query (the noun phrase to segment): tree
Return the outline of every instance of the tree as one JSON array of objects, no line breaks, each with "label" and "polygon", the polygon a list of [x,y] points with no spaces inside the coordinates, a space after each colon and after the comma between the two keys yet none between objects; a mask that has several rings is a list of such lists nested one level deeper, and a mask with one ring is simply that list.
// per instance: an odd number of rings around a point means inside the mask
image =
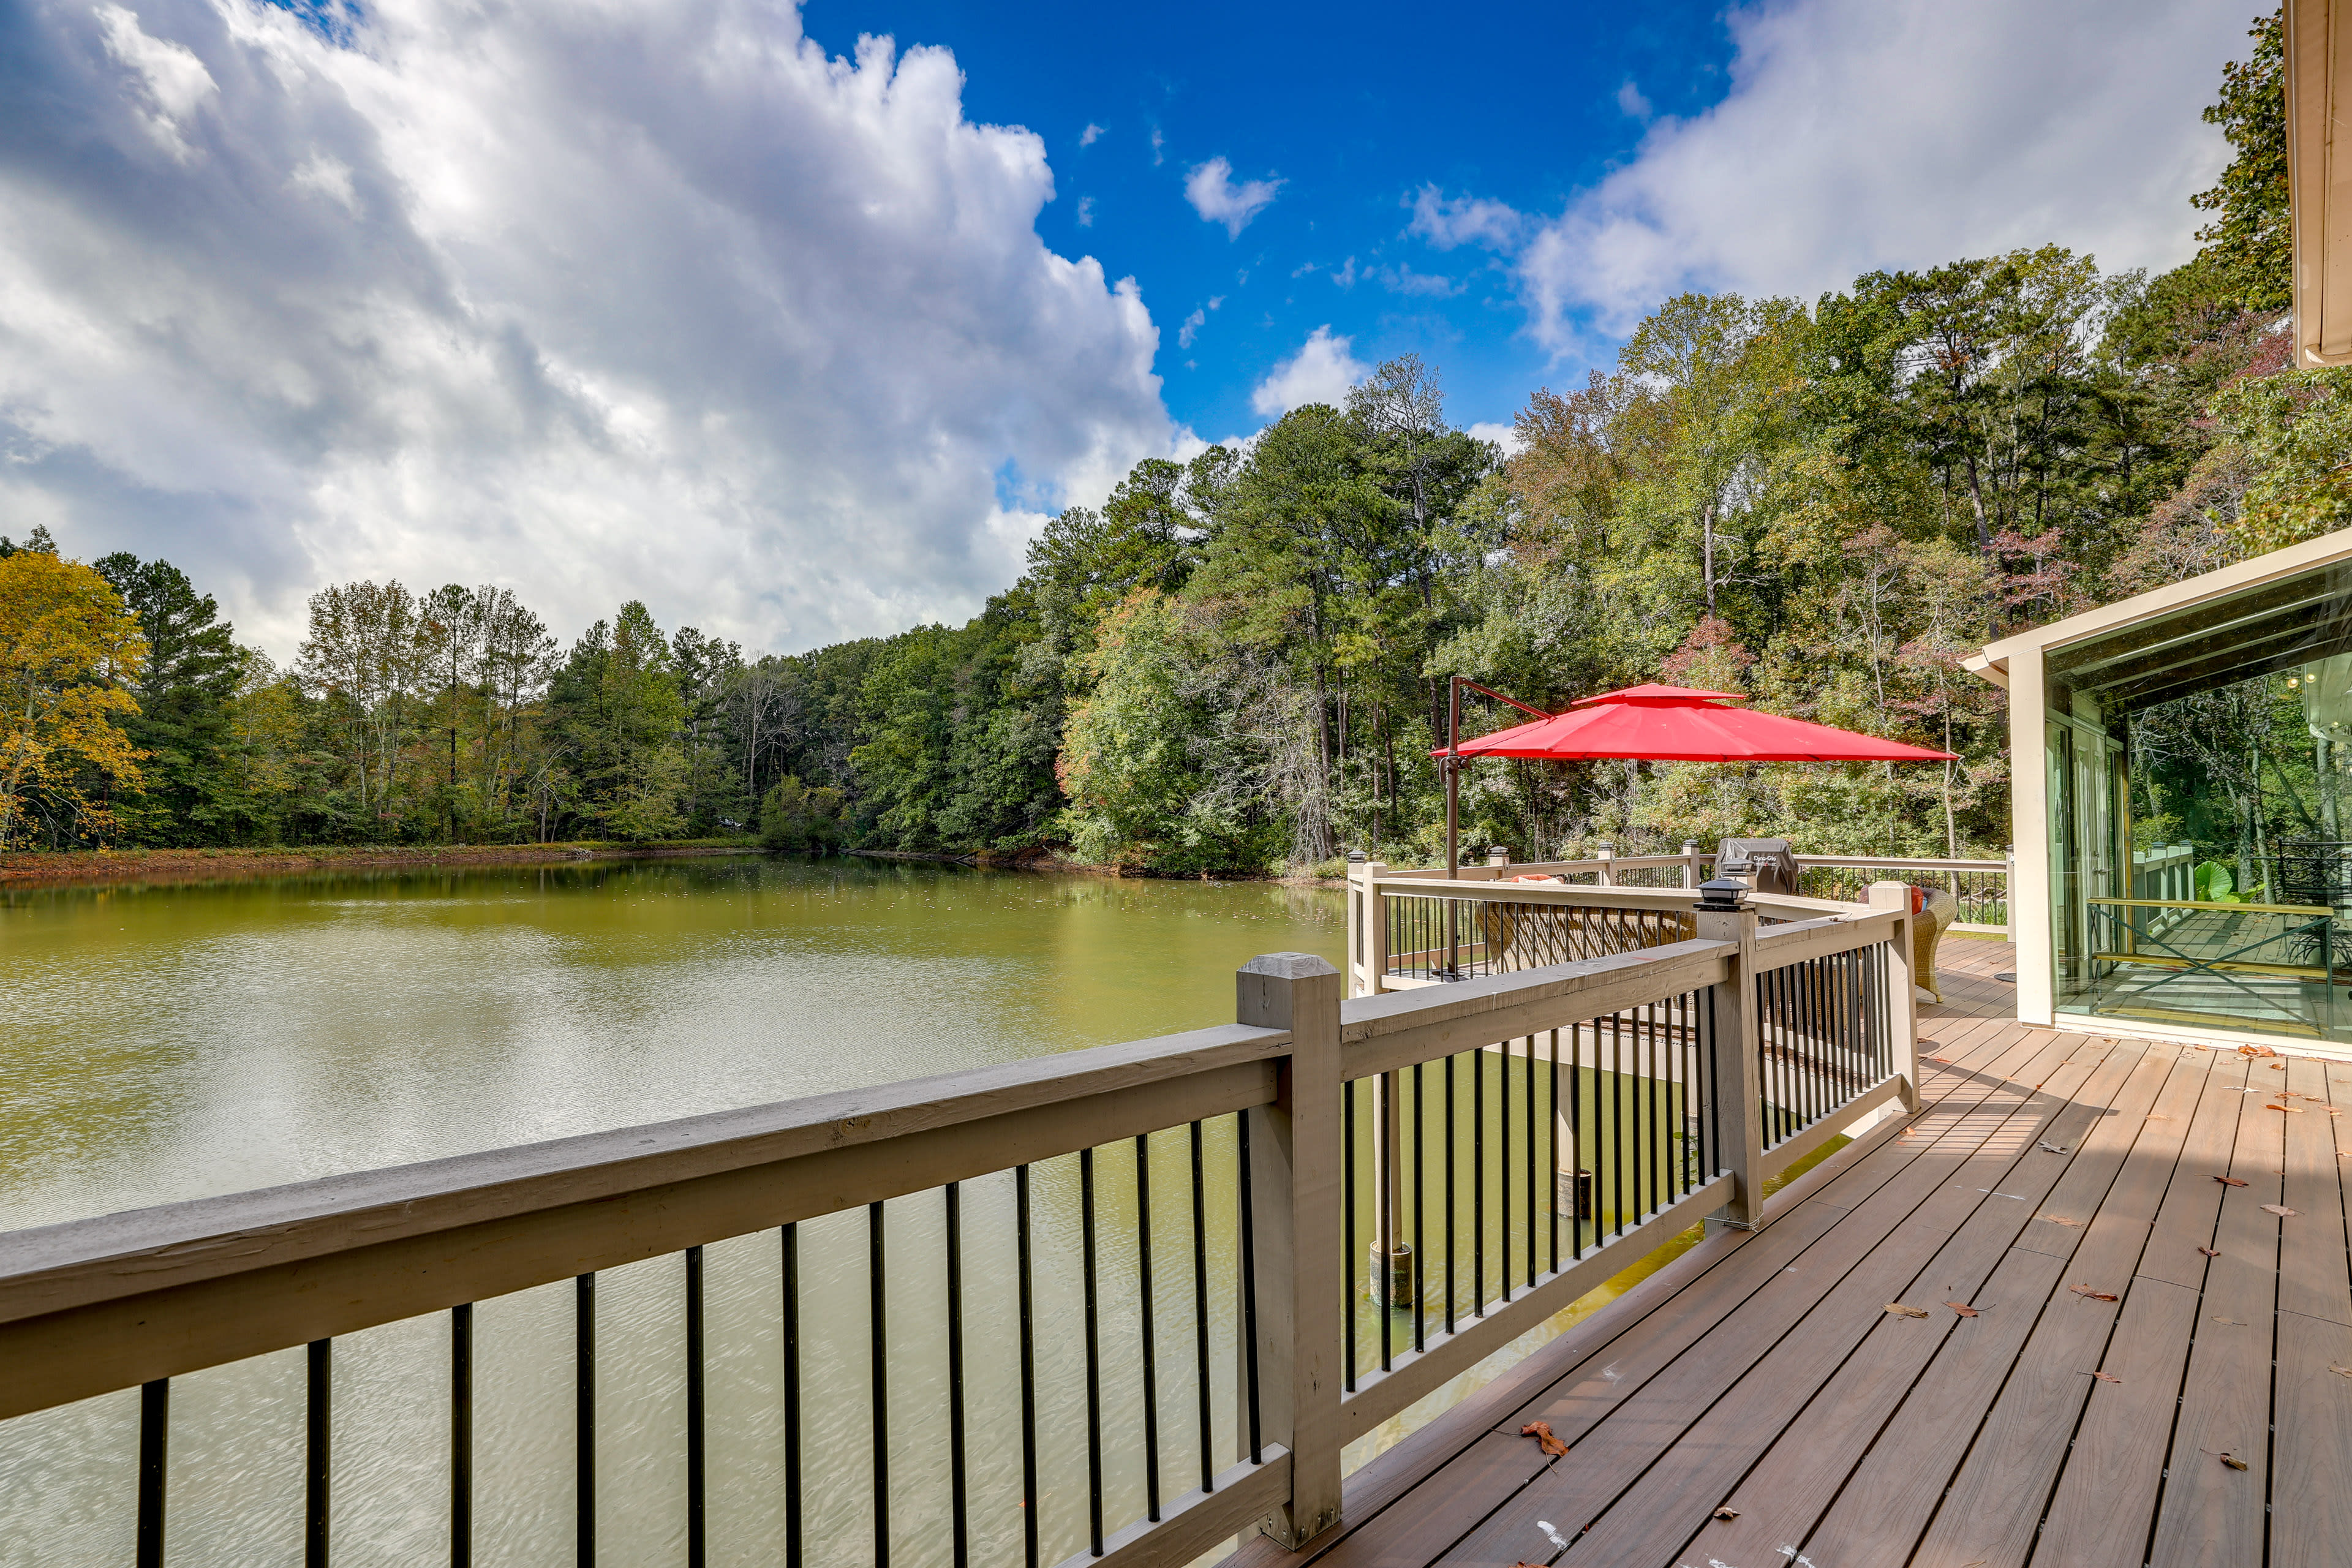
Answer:
[{"label": "tree", "polygon": [[569,805],[585,826],[614,838],[638,841],[674,835],[685,825],[677,805],[687,773],[679,738],[685,713],[670,647],[644,603],[631,600],[610,623],[598,621],[582,637],[551,686],[549,706],[576,786]]},{"label": "tree", "polygon": [[2241,309],[2263,313],[2284,310],[2290,302],[2292,236],[2287,165],[2283,13],[2275,11],[2256,18],[2248,34],[2255,47],[2248,60],[2226,64],[2219,100],[2202,110],[2205,122],[2221,127],[2234,153],[2218,184],[2191,197],[2194,207],[2218,216],[2197,234],[2231,298]]},{"label": "tree", "polygon": [[83,781],[89,773],[119,790],[138,787],[142,755],[123,726],[139,707],[131,687],[145,669],[147,652],[138,624],[107,578],[90,567],[60,559],[53,551],[27,545],[0,559],[0,851],[29,842],[45,824],[54,844],[61,836],[77,841],[102,837],[112,826],[103,795],[93,799]]},{"label": "tree", "polygon": [[133,686],[139,710],[124,723],[131,742],[146,754],[140,792],[119,802],[117,809],[131,837],[150,842],[182,845],[214,841],[226,829],[233,808],[225,797],[225,748],[230,743],[228,705],[237,690],[243,658],[228,624],[219,619],[214,596],[199,594],[183,572],[163,560],[143,563],[128,552],[116,552],[93,563],[137,618],[149,653],[145,666]]}]

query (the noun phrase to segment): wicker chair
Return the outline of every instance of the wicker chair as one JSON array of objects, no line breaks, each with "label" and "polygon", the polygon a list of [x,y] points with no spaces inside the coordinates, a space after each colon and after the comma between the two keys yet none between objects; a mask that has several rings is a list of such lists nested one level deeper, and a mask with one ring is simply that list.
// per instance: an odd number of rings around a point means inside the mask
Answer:
[{"label": "wicker chair", "polygon": [[1915,886],[1913,901],[1916,916],[1913,931],[1914,976],[1916,984],[1939,1004],[1942,1000],[1937,976],[1936,955],[1942,933],[1957,920],[1958,910],[1957,898],[1947,889]]}]

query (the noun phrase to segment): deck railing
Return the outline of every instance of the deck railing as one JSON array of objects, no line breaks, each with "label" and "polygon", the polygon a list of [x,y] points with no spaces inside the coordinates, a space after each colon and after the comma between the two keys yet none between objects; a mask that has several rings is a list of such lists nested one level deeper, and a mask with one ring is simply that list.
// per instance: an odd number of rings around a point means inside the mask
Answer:
[{"label": "deck railing", "polygon": [[[1462,865],[1451,887],[1431,887],[1447,879],[1443,869],[1406,869],[1350,858],[1351,919],[1384,945],[1379,988],[1430,983],[1527,966],[1527,957],[1511,955],[1515,942],[1528,954],[1551,952],[1546,962],[1645,946],[1667,938],[1644,921],[1630,921],[1612,931],[1596,916],[1589,931],[1564,930],[1560,918],[1533,914],[1524,906],[1560,901],[1559,889],[1693,893],[1712,872],[1715,856],[1688,842],[1675,855],[1617,856],[1605,845],[1591,858],[1515,864],[1498,848],[1482,864]],[[1769,917],[1802,919],[1866,901],[1871,884],[1886,879],[1949,889],[1959,906],[1951,930],[2007,936],[2011,861],[1800,855],[1800,899],[1758,899]],[[2136,856],[2151,883],[2179,877],[2186,858],[2170,850]],[[1350,991],[1366,994],[1376,986],[1358,959]],[[1580,900],[1588,908],[1633,909],[1624,899]],[[1555,883],[1496,885],[1526,875],[1561,879]],[[1688,907],[1671,899],[1654,903],[1659,911]]]},{"label": "deck railing", "polygon": [[[227,1440],[215,1421],[174,1431],[175,1386],[301,1349],[299,1384],[255,1383],[245,1415],[286,1453],[281,1519],[256,1484],[205,1507],[246,1510],[247,1557],[292,1547],[324,1565],[367,1529],[371,1551],[467,1564],[488,1506],[476,1433],[515,1418],[483,1384],[481,1326],[561,1290],[562,1461],[531,1517],[533,1560],[641,1561],[648,1530],[698,1566],[713,1552],[803,1561],[1179,1563],[1255,1528],[1296,1544],[1338,1519],[1342,1448],[1702,1218],[1755,1223],[1764,1181],[1890,1099],[1916,1104],[1906,906],[1890,885],[1878,907],[1760,928],[1757,910],[1682,909],[1671,941],[1446,984],[1343,1001],[1339,973],[1306,954],[1264,956],[1240,972],[1233,1025],[945,1076],[16,1232],[0,1252],[0,1420],[121,1406],[121,1453],[61,1489],[57,1526],[111,1517],[140,1565],[168,1562],[191,1446]],[[337,1466],[344,1344],[426,1420],[396,1468]],[[648,1381],[683,1394],[670,1417],[611,1394]],[[92,1554],[60,1539],[56,1561]]]}]

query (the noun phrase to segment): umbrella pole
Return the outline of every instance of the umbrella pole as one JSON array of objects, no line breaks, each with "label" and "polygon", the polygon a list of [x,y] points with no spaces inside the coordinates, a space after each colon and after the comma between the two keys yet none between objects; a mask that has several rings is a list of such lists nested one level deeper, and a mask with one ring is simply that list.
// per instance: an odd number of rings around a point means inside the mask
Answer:
[{"label": "umbrella pole", "polygon": [[[1459,749],[1459,717],[1461,677],[1450,678],[1448,700],[1448,753],[1445,759],[1447,873],[1448,880],[1458,879],[1458,780],[1462,760]],[[1447,899],[1448,978],[1458,978],[1458,899]]]}]

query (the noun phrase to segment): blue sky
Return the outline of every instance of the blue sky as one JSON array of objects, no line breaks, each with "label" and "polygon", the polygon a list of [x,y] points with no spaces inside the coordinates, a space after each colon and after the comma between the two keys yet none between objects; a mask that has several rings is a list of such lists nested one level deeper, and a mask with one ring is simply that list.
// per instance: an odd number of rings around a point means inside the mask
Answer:
[{"label": "blue sky", "polygon": [[[862,33],[951,47],[965,74],[965,111],[978,121],[1024,125],[1044,138],[1057,189],[1037,228],[1056,251],[1098,256],[1112,274],[1135,276],[1163,334],[1160,365],[1171,414],[1208,437],[1258,426],[1250,391],[1319,325],[1350,340],[1359,362],[1413,352],[1443,368],[1457,423],[1507,422],[1533,387],[1559,374],[1551,353],[1528,336],[1507,266],[1476,247],[1441,250],[1410,233],[1412,198],[1425,188],[1503,201],[1519,212],[1551,212],[1633,153],[1653,116],[1694,114],[1722,97],[1732,47],[1719,4],[1491,6],[1449,23],[1423,7],[980,5],[820,0],[803,13],[811,36],[840,54]],[[1199,216],[1184,196],[1187,174],[1218,157],[1231,163],[1231,180],[1282,182],[1237,235]],[[1192,310],[1205,316],[1189,348],[1177,342]]]},{"label": "blue sky", "polygon": [[290,657],[320,587],[362,579],[511,586],[566,639],[634,596],[656,616],[780,653],[969,615],[1013,581],[1051,511],[1098,501],[1137,461],[1241,437],[1406,351],[1441,368],[1457,424],[1497,435],[1535,387],[1576,385],[1658,301],[1685,288],[1816,297],[1861,273],[2056,241],[2117,267],[2168,267],[2190,252],[2189,193],[2212,181],[2227,151],[2198,114],[2244,38],[2252,0],[1795,0],[1421,13],[1394,6],[986,7],[896,0],[374,0],[302,15],[263,0],[24,0],[0,10],[0,534],[47,526],[71,555],[128,551],[182,565],[267,652]]}]

